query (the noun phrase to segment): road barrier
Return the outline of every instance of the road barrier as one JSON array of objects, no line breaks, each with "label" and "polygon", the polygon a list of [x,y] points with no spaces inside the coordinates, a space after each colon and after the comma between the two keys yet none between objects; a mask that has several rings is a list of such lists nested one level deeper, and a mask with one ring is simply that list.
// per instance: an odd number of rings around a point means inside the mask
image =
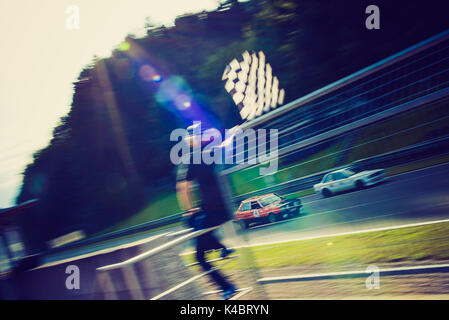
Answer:
[{"label": "road barrier", "polygon": [[[181,299],[187,296],[191,299],[194,297],[198,298],[202,297],[200,291],[195,285],[187,287],[191,283],[229,262],[230,260],[210,270],[199,275],[193,276],[184,264],[180,255],[180,251],[179,244],[195,238],[218,228],[220,226],[216,226],[206,229],[194,231],[191,229],[186,233],[166,243],[166,237],[160,237],[155,247],[121,262],[110,264],[96,268],[97,275],[96,280],[100,289],[99,294],[103,293],[100,298],[109,299],[119,299],[118,293],[122,291],[128,291],[133,299],[149,299],[156,300],[164,298],[173,299]],[[185,291],[178,293],[182,289]],[[180,284],[179,279],[183,280]]]},{"label": "road barrier", "polygon": [[[147,281],[156,281],[168,277],[168,271],[172,275],[181,274],[180,270],[197,264],[183,265],[179,249],[171,253],[168,258],[162,254],[167,254],[180,244],[209,232],[211,232],[221,226],[216,226],[206,229],[194,231],[191,229],[182,233],[176,232],[181,235],[173,240],[165,243],[122,262],[111,264],[97,268],[98,275],[97,280],[105,293],[104,297],[109,298],[116,299],[118,296],[108,296],[107,293],[115,293],[121,290],[126,290],[131,291],[134,299],[147,299],[151,296],[150,300],[158,300],[163,298],[178,299],[183,296],[173,296],[172,294],[181,289],[214,271],[218,270],[239,256],[232,256],[208,261],[208,262],[225,261],[220,264],[212,268],[197,275],[189,277],[180,283],[165,285],[163,291],[155,295],[156,289],[144,290],[138,278],[134,265],[157,255],[158,259],[152,259],[151,264],[146,266],[146,272],[151,270],[152,276]],[[252,288],[244,288],[246,289],[234,296],[234,300],[242,296],[252,290]],[[115,270],[121,270],[124,281],[120,281],[119,274],[109,274]],[[183,298],[192,299],[192,295]],[[153,286],[146,284],[147,288]],[[115,284],[118,278],[118,285]],[[170,272],[167,268],[171,267]]]},{"label": "road barrier", "polygon": [[283,195],[311,188],[315,184],[319,183],[325,174],[340,169],[349,167],[358,170],[366,170],[382,168],[388,168],[416,161],[425,159],[431,156],[444,155],[449,153],[449,136],[445,136],[422,143],[390,152],[375,156],[359,160],[351,164],[343,166],[332,168],[318,173],[292,180],[283,183],[233,197],[234,204],[238,204],[243,200],[252,197],[273,192]]},{"label": "road barrier", "polygon": [[218,226],[209,228],[190,232],[158,247],[141,254],[130,259],[122,262],[101,267],[97,268],[98,271],[104,271],[116,269],[124,267],[141,261],[159,253],[181,243],[197,237],[206,233],[214,230],[218,228]]}]

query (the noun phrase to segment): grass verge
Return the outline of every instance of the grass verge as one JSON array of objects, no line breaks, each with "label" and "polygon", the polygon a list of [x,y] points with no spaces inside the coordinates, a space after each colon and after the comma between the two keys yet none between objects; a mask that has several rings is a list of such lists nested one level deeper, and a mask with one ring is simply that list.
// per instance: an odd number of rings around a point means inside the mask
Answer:
[{"label": "grass verge", "polygon": [[111,228],[113,230],[118,230],[123,229],[147,222],[165,217],[174,214],[181,212],[175,192],[165,192],[160,194],[153,198],[151,203],[146,207],[142,210],[131,217],[118,224]]},{"label": "grass verge", "polygon": [[[410,262],[410,264],[425,260],[449,260],[449,222],[443,222],[434,224],[382,231],[375,231],[363,233],[328,237],[323,238],[289,242],[280,244],[255,246],[251,247],[253,260],[250,267],[245,267],[246,263],[239,263],[238,259],[227,264],[223,269],[232,269],[253,268],[255,264],[259,269],[289,267],[311,267],[319,265],[325,265],[331,269],[337,269],[342,266],[351,265],[358,265],[379,264],[397,262]],[[186,263],[194,262],[194,255],[184,255]],[[249,248],[236,249],[236,254],[246,255],[244,251]],[[218,258],[218,253],[209,253],[208,259]]]},{"label": "grass verge", "polygon": [[290,199],[304,197],[310,195],[315,194],[315,190],[313,188],[309,188],[309,189],[302,190],[292,193],[285,195],[285,198]]}]

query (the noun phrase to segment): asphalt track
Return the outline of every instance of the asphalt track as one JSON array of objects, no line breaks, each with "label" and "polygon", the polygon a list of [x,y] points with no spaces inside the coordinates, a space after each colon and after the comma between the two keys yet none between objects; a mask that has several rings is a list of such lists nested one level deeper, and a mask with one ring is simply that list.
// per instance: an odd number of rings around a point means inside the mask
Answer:
[{"label": "asphalt track", "polygon": [[[286,241],[310,237],[378,228],[445,219],[449,219],[449,163],[390,177],[386,182],[361,190],[347,192],[333,196],[329,198],[324,198],[320,195],[313,195],[301,198],[303,205],[301,217],[273,223],[253,225],[245,231],[241,231],[239,226],[235,225],[236,237],[225,237],[224,242],[230,246],[253,245]],[[44,259],[46,263],[74,257],[84,254],[91,254],[97,251],[130,243],[134,241],[142,240],[143,236],[137,236],[106,243],[59,253]],[[189,252],[192,248],[192,243],[184,243],[184,249]],[[170,230],[164,230],[156,233],[182,230],[178,227]],[[220,237],[224,237],[224,233],[222,229],[216,231]],[[146,239],[155,234],[145,235]]]},{"label": "asphalt track", "polygon": [[424,222],[449,218],[449,163],[390,177],[387,181],[362,190],[345,192],[325,199],[320,195],[313,195],[301,198],[303,203],[302,217],[269,224],[252,225],[246,232],[245,236],[247,244],[254,244],[275,242],[338,233]]}]

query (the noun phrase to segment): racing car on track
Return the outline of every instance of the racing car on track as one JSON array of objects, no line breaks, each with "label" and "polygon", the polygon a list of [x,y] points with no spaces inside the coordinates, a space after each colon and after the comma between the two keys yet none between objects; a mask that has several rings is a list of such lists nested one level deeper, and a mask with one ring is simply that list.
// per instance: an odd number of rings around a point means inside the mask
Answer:
[{"label": "racing car on track", "polygon": [[264,195],[250,198],[241,202],[237,210],[234,214],[234,222],[239,223],[242,229],[247,229],[251,223],[258,222],[268,222],[270,223],[278,221],[285,218],[299,216],[302,205],[300,199],[286,199],[274,193],[270,193]]},{"label": "racing car on track", "polygon": [[326,174],[320,183],[314,185],[314,189],[317,194],[320,194],[324,197],[329,197],[339,192],[354,189],[361,189],[379,183],[387,179],[384,169],[362,171],[357,173],[348,168],[345,168]]}]

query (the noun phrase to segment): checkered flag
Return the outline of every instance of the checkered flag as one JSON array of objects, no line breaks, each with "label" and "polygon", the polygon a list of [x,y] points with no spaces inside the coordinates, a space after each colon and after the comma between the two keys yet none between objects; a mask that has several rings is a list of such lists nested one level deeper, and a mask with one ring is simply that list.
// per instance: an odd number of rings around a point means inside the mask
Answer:
[{"label": "checkered flag", "polygon": [[285,94],[284,88],[279,90],[279,82],[277,77],[272,77],[272,69],[270,64],[266,63],[264,53],[261,51],[251,54],[246,51],[242,54],[240,61],[236,59],[232,60],[226,67],[223,74],[222,79],[225,83],[225,89],[232,97],[239,110],[242,120],[250,120],[277,107],[278,105],[282,105]]}]

